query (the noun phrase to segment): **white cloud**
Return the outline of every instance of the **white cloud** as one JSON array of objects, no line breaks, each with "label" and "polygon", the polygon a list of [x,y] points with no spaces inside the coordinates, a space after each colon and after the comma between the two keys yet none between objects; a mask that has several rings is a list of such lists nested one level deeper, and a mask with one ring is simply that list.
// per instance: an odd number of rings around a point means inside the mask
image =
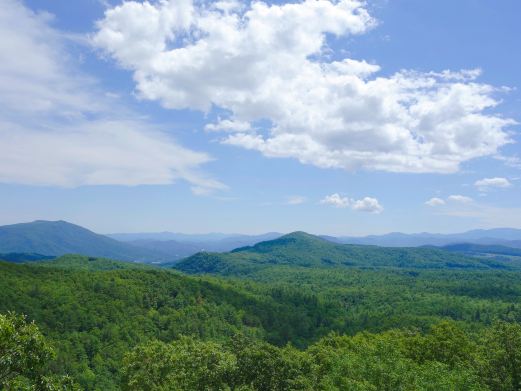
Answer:
[{"label": "white cloud", "polygon": [[296,195],[298,196],[293,196],[287,197],[287,204],[290,205],[297,205],[302,204],[306,202],[306,197]]},{"label": "white cloud", "polygon": [[0,123],[0,144],[2,148],[0,159],[0,178],[1,182],[72,187],[84,185],[119,185],[168,184],[180,179],[184,179],[197,186],[208,188],[223,188],[219,182],[208,179],[194,171],[194,167],[210,160],[206,155],[185,149],[172,142],[163,133],[150,131],[150,125],[136,121],[120,121],[99,120],[75,122],[69,127],[62,126],[55,130],[31,130],[12,124]]},{"label": "white cloud", "polygon": [[188,181],[195,189],[219,189],[225,186],[199,172],[199,166],[211,160],[208,155],[181,147],[166,132],[136,115],[119,103],[116,96],[100,89],[94,80],[78,72],[78,68],[69,54],[66,39],[60,33],[49,26],[51,15],[33,13],[16,0],[3,0],[0,11],[0,182],[34,185],[49,185],[58,186],[168,184],[180,180]]},{"label": "white cloud", "polygon": [[351,202],[351,206],[353,210],[360,211],[368,212],[376,214],[378,214],[382,212],[384,208],[380,205],[377,199],[369,197],[364,197],[363,199],[359,200],[354,200]]},{"label": "white cloud", "polygon": [[251,130],[251,126],[249,122],[236,121],[228,119],[223,120],[219,119],[217,123],[212,124],[208,124],[204,127],[206,131],[218,131],[239,132],[246,132]]},{"label": "white cloud", "polygon": [[445,201],[443,199],[436,197],[434,197],[424,203],[427,205],[433,207],[444,205],[445,205]]},{"label": "white cloud", "polygon": [[496,177],[492,178],[484,178],[475,182],[474,185],[481,191],[486,191],[490,189],[491,188],[507,188],[511,186],[511,185],[510,181],[506,178],[500,177]]},{"label": "white cloud", "polygon": [[471,198],[466,196],[460,195],[450,195],[448,198],[449,202],[450,201],[461,203],[470,203],[474,200]]},{"label": "white cloud", "polygon": [[[307,0],[294,4],[270,5],[260,1],[241,6],[238,2],[193,3],[189,0],[167,0],[155,3],[128,1],[107,10],[92,38],[92,43],[111,56],[123,67],[133,71],[137,92],[141,98],[158,101],[165,107],[175,109],[191,108],[207,112],[216,106],[231,116],[208,126],[208,130],[232,132],[223,137],[224,143],[258,151],[269,157],[291,157],[308,164],[352,170],[361,168],[397,172],[456,172],[462,162],[479,157],[497,154],[499,149],[511,141],[505,128],[515,122],[490,111],[500,102],[494,96],[498,89],[476,81],[480,70],[431,72],[422,73],[405,70],[389,76],[378,76],[379,65],[348,58],[332,61],[325,55],[328,34],[340,37],[364,33],[376,24],[361,2],[356,0],[322,1]],[[253,129],[247,125],[265,119],[272,126],[267,129]]]},{"label": "white cloud", "polygon": [[349,207],[353,210],[367,212],[377,214],[381,213],[384,209],[380,204],[378,200],[374,198],[370,197],[365,197],[362,199],[357,200],[344,197],[337,193],[325,196],[320,202],[321,204],[325,204],[333,206],[339,208],[345,208]]},{"label": "white cloud", "polygon": [[350,202],[349,198],[345,197],[343,197],[337,193],[333,193],[335,194],[328,195],[323,198],[319,203],[324,204],[331,205],[338,208],[345,208],[349,206]]}]

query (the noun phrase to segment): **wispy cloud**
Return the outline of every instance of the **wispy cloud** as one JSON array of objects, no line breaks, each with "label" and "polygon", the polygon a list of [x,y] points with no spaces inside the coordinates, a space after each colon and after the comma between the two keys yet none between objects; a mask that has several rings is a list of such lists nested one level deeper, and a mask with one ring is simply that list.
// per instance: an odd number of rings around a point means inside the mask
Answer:
[{"label": "wispy cloud", "polygon": [[510,181],[506,178],[500,177],[495,177],[491,178],[484,178],[477,181],[473,184],[481,191],[487,191],[491,189],[492,188],[507,188],[511,186],[512,185]]},{"label": "wispy cloud", "polygon": [[521,158],[520,158],[516,156],[507,156],[499,154],[493,157],[496,158],[494,159],[504,162],[504,164],[510,167],[521,169]]},{"label": "wispy cloud", "polygon": [[517,227],[521,228],[521,208],[513,207],[500,207],[476,202],[474,203],[450,207],[440,210],[438,213],[442,215],[454,217],[470,219],[474,220],[474,225],[486,228],[505,227]]},{"label": "wispy cloud", "polygon": [[298,205],[302,204],[306,202],[307,198],[303,196],[295,195],[297,196],[291,196],[287,197],[287,204],[290,205]]},{"label": "wispy cloud", "polygon": [[71,187],[87,185],[117,185],[168,184],[183,180],[191,184],[196,193],[224,188],[223,184],[200,172],[200,166],[212,160],[207,154],[190,150],[179,145],[165,129],[144,119],[120,103],[117,96],[102,89],[94,78],[82,73],[69,54],[70,38],[49,26],[51,15],[34,13],[16,0],[4,0],[0,9],[0,42],[1,50],[0,75],[0,182],[9,183]]}]

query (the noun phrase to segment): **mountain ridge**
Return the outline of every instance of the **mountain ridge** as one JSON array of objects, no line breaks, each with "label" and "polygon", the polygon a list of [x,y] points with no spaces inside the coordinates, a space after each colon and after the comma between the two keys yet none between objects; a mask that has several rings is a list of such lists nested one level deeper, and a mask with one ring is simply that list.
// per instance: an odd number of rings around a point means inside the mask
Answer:
[{"label": "mountain ridge", "polygon": [[167,255],[126,244],[93,232],[85,228],[62,220],[54,221],[37,220],[33,222],[0,226],[0,253],[34,253],[49,256],[58,256],[73,253],[85,255],[113,258],[125,261],[136,261],[148,263],[153,262],[166,262],[171,260]]},{"label": "mountain ridge", "polygon": [[227,253],[217,253],[201,252],[184,259],[172,266],[176,269],[193,274],[203,273],[227,275],[247,274],[265,268],[275,266],[288,266],[322,268],[331,267],[384,268],[388,267],[403,268],[437,269],[442,268],[507,269],[521,267],[521,262],[513,262],[503,263],[493,259],[479,258],[431,247],[405,247],[401,248],[343,244],[334,243],[320,237],[302,232],[294,232],[276,239],[237,249]]},{"label": "mountain ridge", "polygon": [[330,240],[347,244],[366,244],[393,247],[412,247],[429,245],[438,246],[443,246],[461,243],[470,243],[488,245],[493,244],[521,248],[521,229],[511,228],[496,228],[492,229],[476,229],[458,233],[446,234],[422,232],[409,234],[398,232],[393,232],[381,235],[372,235],[356,237],[354,236],[322,236]]}]

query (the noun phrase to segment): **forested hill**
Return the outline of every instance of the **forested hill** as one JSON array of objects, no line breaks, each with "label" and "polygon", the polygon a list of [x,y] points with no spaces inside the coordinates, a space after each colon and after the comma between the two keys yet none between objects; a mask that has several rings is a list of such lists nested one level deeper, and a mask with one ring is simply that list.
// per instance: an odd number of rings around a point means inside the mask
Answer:
[{"label": "forested hill", "polygon": [[246,274],[256,270],[279,265],[321,268],[328,267],[347,267],[370,268],[392,267],[399,268],[440,269],[444,268],[469,269],[518,269],[521,265],[518,261],[502,262],[493,260],[473,257],[436,248],[391,248],[361,245],[350,245],[334,243],[313,235],[302,232],[295,232],[276,239],[259,243],[253,246],[240,248],[228,253],[199,253],[185,259],[173,266],[177,269],[189,273],[214,273],[224,275],[237,275]]},{"label": "forested hill", "polygon": [[127,261],[156,262],[164,262],[172,260],[168,255],[117,241],[103,235],[97,234],[85,228],[63,221],[44,221],[40,220],[35,222],[0,226],[0,253],[35,253],[50,256],[58,256],[72,253],[100,257],[107,257]]},{"label": "forested hill", "polygon": [[[186,276],[174,271],[145,265],[78,256],[65,256],[52,261],[24,264],[0,262],[0,314],[19,313],[36,322],[57,352],[57,358],[45,363],[51,373],[71,376],[83,390],[158,390],[173,389],[182,391],[225,389],[261,391],[320,390],[324,391],[352,389],[370,391],[383,389],[440,390],[515,390],[519,388],[497,388],[497,384],[517,384],[511,376],[521,372],[521,357],[510,346],[521,346],[521,331],[516,324],[501,324],[493,329],[487,327],[496,321],[521,322],[521,281],[519,272],[487,269],[428,269],[317,267],[301,267],[282,264],[260,270],[255,279],[219,279],[212,277]],[[358,332],[380,332],[392,330],[378,335],[360,334],[356,337],[325,337],[331,332],[352,335]],[[423,337],[436,323],[451,319],[456,322]],[[258,254],[270,254],[268,243],[257,246]],[[236,256],[253,250],[241,249],[232,254]],[[304,352],[285,345],[289,342]],[[223,384],[215,387],[215,378]]]},{"label": "forested hill", "polygon": [[154,339],[171,341],[182,335],[189,335],[204,339],[224,340],[237,333],[283,345],[289,341],[302,346],[332,330],[343,331],[332,321],[338,317],[338,325],[346,324],[339,305],[321,301],[307,292],[295,290],[245,289],[223,281],[184,276],[172,271],[144,265],[78,256],[66,256],[56,260],[40,263],[20,264],[0,262],[0,315],[13,311],[27,315],[30,320],[35,320],[57,349],[58,358],[51,364],[53,371],[72,375],[87,390],[118,390],[123,355],[136,345]]},{"label": "forested hill", "polygon": [[467,254],[486,254],[501,255],[521,257],[521,248],[517,248],[509,247],[498,245],[482,245],[470,243],[459,243],[441,247],[445,250]]}]

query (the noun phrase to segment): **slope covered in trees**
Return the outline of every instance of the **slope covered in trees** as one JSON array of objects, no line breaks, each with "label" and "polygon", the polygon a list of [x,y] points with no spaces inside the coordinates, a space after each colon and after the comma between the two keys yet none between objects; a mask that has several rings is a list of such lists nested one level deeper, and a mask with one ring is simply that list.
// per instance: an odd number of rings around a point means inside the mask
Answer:
[{"label": "slope covered in trees", "polygon": [[0,253],[35,253],[50,256],[56,256],[73,253],[101,257],[108,257],[125,261],[158,262],[163,262],[175,260],[166,254],[120,242],[105,236],[97,234],[82,227],[63,221],[33,221],[35,222],[0,226]]},{"label": "slope covered in trees", "polygon": [[507,262],[497,267],[477,259],[433,249],[380,249],[376,247],[336,245],[305,234],[299,233],[222,255],[230,269],[218,269],[219,276],[188,276],[176,270],[83,256],[66,256],[50,261],[22,264],[0,262],[0,314],[15,311],[35,321],[57,353],[45,368],[54,376],[70,375],[82,389],[91,390],[214,390],[519,390],[521,333],[518,324],[521,320],[521,272]]},{"label": "slope covered in trees", "polygon": [[24,316],[8,313],[6,315],[0,314],[0,389],[15,390],[79,390],[73,380],[68,376],[55,376],[49,368],[49,364],[55,357],[54,351],[35,324],[27,322]]},{"label": "slope covered in trees", "polygon": [[289,345],[279,348],[263,342],[237,336],[224,343],[204,342],[185,337],[168,344],[157,342],[139,346],[125,356],[122,383],[123,390],[249,390],[270,391],[274,390],[341,391],[347,390],[366,391],[426,390],[433,391],[456,391],[518,390],[520,386],[521,356],[521,328],[518,324],[497,323],[477,334],[468,334],[449,321],[434,325],[424,336],[413,330],[392,330],[381,334],[361,333],[354,336],[330,335],[313,344],[304,351],[298,350]]},{"label": "slope covered in trees", "polygon": [[373,246],[337,244],[303,232],[296,232],[271,241],[261,242],[253,246],[239,248],[228,253],[199,253],[180,261],[173,266],[177,269],[189,273],[207,273],[225,275],[246,275],[259,270],[280,265],[296,266],[317,268],[334,267],[383,268],[388,267],[396,268],[439,269],[449,268],[460,269],[521,269],[521,261],[503,262],[482,258],[476,258],[435,248],[389,248]]},{"label": "slope covered in trees", "polygon": [[171,271],[149,268],[140,270],[137,265],[90,259],[86,257],[67,257],[57,260],[57,268],[52,263],[23,265],[0,262],[0,313],[15,311],[26,315],[37,322],[56,347],[57,357],[53,365],[54,371],[70,373],[85,389],[111,390],[117,388],[120,371],[120,361],[124,353],[137,344],[154,338],[168,342],[182,335],[190,335],[205,339],[223,340],[239,332],[260,339],[280,343],[293,339],[301,343],[319,338],[333,328],[332,320],[339,316],[340,309],[305,293],[294,292],[278,294],[276,298],[261,289],[251,292],[223,281],[182,276]]},{"label": "slope covered in trees", "polygon": [[29,262],[35,262],[54,259],[54,256],[50,256],[34,253],[0,253],[0,260],[5,261],[18,263]]},{"label": "slope covered in trees", "polygon": [[[512,391],[519,390],[521,369],[521,325],[499,321],[477,333],[466,332],[454,323],[445,321],[434,325],[424,335],[412,329],[392,330],[378,334],[364,332],[353,336],[328,335],[301,351],[291,346],[277,347],[255,338],[238,333],[223,341],[206,341],[193,337],[182,336],[169,342],[152,339],[135,347],[124,355],[120,363],[121,377],[116,387],[127,391],[168,390],[190,391],[195,390],[289,391],[293,390],[320,391],[348,390],[367,391],[421,390],[444,391]],[[74,391],[82,388],[69,376],[58,374],[52,367],[55,352],[34,323],[27,323],[23,317],[9,314],[0,316],[0,388],[10,390],[49,390]]]}]

